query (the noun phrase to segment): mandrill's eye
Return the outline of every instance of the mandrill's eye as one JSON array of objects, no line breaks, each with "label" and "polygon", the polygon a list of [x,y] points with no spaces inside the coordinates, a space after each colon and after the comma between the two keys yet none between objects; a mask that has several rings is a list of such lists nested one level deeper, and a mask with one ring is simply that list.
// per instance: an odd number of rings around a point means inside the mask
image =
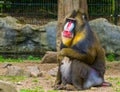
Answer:
[{"label": "mandrill's eye", "polygon": [[74,30],[73,32],[73,30],[75,26],[76,20],[73,18],[68,18],[67,17],[66,22],[64,26],[63,36],[67,37],[71,37],[69,38],[73,37]]}]

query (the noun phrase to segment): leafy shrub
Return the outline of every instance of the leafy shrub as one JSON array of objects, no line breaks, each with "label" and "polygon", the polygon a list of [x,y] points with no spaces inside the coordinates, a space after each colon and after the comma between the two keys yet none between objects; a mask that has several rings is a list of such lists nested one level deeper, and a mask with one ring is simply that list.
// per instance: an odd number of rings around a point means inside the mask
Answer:
[{"label": "leafy shrub", "polygon": [[107,61],[114,61],[115,59],[115,55],[112,53],[106,56]]}]

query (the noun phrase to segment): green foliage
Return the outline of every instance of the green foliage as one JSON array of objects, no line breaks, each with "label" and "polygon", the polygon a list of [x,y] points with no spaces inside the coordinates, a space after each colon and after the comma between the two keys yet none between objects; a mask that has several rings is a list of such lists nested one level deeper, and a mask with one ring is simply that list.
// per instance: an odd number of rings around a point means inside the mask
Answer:
[{"label": "green foliage", "polygon": [[108,55],[107,54],[106,59],[108,61],[114,61],[115,59],[115,55],[112,53]]},{"label": "green foliage", "polygon": [[3,56],[0,56],[0,61],[3,62],[4,60]]},{"label": "green foliage", "polygon": [[0,8],[4,7],[3,6],[3,4],[0,4]]},{"label": "green foliage", "polygon": [[101,15],[99,16],[104,15],[110,15],[114,13],[114,0],[87,0],[88,2],[88,8],[89,6],[88,11],[90,15],[99,15]]},{"label": "green foliage", "polygon": [[2,0],[6,3],[3,4],[3,8],[0,9],[3,9],[3,14],[4,12],[9,14],[10,13],[14,13],[19,15],[20,12],[20,16],[22,14],[28,15],[26,16],[31,16],[36,15],[33,17],[38,16],[40,17],[40,15],[43,19],[43,16],[47,18],[57,18],[57,0]]},{"label": "green foliage", "polygon": [[26,3],[24,2],[31,3],[36,3],[39,2],[37,3],[47,2],[48,3],[52,1],[53,3],[57,3],[57,0],[5,0],[5,2],[9,2],[20,3]]},{"label": "green foliage", "polygon": [[13,58],[5,58],[2,56],[0,56],[0,62],[20,62],[24,61],[20,58],[15,59]]},{"label": "green foliage", "polygon": [[3,9],[3,4],[0,4],[0,13],[2,13]]},{"label": "green foliage", "polygon": [[9,0],[7,3],[6,1],[5,7],[7,8],[11,8],[12,6],[11,7],[11,2]]},{"label": "green foliage", "polygon": [[40,60],[42,58],[38,57],[35,57],[31,55],[30,54],[27,58],[27,60]]}]

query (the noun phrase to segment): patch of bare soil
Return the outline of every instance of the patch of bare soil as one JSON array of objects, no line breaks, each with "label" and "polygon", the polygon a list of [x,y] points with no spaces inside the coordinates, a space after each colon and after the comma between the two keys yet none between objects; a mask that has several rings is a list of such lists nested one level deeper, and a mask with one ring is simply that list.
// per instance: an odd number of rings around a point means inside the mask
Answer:
[{"label": "patch of bare soil", "polygon": [[[44,73],[43,74],[41,77],[35,78],[33,77],[27,78],[24,80],[20,81],[20,85],[16,85],[17,87],[17,89],[23,89],[32,88],[38,86],[40,86],[47,92],[47,90],[51,90],[53,89],[52,86],[54,85],[55,77],[54,77],[50,75],[49,75],[48,71],[51,69],[56,67],[58,65],[56,64],[41,64],[37,62],[29,61],[24,61],[26,62],[16,63],[17,62],[12,63],[12,65],[21,66],[19,67],[26,68],[24,67],[29,66],[33,65],[32,66],[36,65],[39,66],[40,70]],[[120,62],[117,62],[113,61],[115,62],[107,62],[107,67],[105,76],[105,80],[110,82],[110,84],[111,82],[113,86],[109,87],[92,87],[91,89],[83,91],[81,92],[120,92]],[[5,68],[2,68],[2,63],[0,63],[0,75],[3,75],[6,70]],[[64,92],[66,91],[61,91]],[[67,90],[66,92],[68,92]]]}]

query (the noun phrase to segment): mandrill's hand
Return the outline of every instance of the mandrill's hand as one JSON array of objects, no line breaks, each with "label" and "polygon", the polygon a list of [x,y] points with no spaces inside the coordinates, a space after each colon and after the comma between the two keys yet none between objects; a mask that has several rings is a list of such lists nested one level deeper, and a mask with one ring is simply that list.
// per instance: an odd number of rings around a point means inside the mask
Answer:
[{"label": "mandrill's hand", "polygon": [[60,62],[63,58],[64,57],[61,53],[61,52],[62,51],[58,52],[57,57],[58,62]]}]

